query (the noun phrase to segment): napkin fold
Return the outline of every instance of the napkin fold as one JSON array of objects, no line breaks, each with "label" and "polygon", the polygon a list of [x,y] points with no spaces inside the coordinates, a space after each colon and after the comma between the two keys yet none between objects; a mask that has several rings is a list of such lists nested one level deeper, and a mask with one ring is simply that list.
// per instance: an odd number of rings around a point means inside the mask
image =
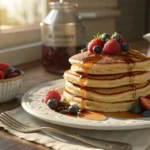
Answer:
[{"label": "napkin fold", "polygon": [[[23,123],[32,126],[48,126],[57,128],[71,133],[76,134],[83,135],[87,137],[91,137],[97,139],[101,139],[113,141],[117,141],[129,143],[133,146],[133,150],[150,150],[150,129],[129,130],[125,130],[119,131],[121,130],[115,131],[98,131],[94,130],[78,129],[66,127],[48,123],[33,117],[24,111],[22,107],[19,107],[15,109],[7,112],[6,113]],[[0,127],[2,127],[10,133],[19,137],[25,139],[29,141],[33,141],[40,144],[53,148],[55,150],[82,150],[80,149],[89,150],[103,150],[99,148],[90,147],[89,145],[85,144],[84,143],[62,135],[54,133],[49,131],[45,133],[45,132],[25,133],[21,133],[13,130],[5,125],[1,122],[0,123]]]}]

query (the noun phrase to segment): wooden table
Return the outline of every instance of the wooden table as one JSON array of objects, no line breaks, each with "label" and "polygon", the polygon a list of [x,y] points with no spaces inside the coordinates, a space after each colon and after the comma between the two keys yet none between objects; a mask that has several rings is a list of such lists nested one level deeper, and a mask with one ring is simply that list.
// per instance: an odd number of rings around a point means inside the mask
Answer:
[{"label": "wooden table", "polygon": [[[40,84],[48,82],[54,80],[58,79],[63,78],[63,75],[52,74],[45,71],[43,67],[42,68],[41,63],[40,61],[37,61],[23,65],[20,66],[16,66],[21,69],[25,72],[24,80],[23,81],[22,86],[18,95],[15,100],[2,104],[0,104],[0,112],[6,111],[8,110],[12,110],[12,109],[17,107],[20,106],[20,101],[23,94],[32,88]],[[50,150],[50,148],[44,147],[44,146],[23,140],[15,136],[9,134],[1,128],[0,131],[0,150]],[[136,49],[138,46],[141,50],[141,52],[145,53],[147,52],[148,44],[144,41],[140,41],[136,43],[135,42],[131,43],[131,47],[133,47]],[[146,47],[144,50],[143,47]]]}]

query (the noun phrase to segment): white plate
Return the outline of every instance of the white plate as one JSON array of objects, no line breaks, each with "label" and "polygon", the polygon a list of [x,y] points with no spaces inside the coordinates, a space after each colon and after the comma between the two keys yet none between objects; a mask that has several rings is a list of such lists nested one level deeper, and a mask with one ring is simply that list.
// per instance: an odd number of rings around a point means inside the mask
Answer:
[{"label": "white plate", "polygon": [[42,102],[43,97],[44,97],[48,90],[52,89],[56,89],[60,91],[63,90],[64,86],[64,79],[60,79],[60,80],[53,81],[36,87],[31,90],[24,95],[22,101],[22,106],[24,109],[24,110],[35,117],[48,122],[56,124],[70,127],[86,129],[97,130],[128,130],[135,129],[150,128],[150,118],[146,118],[130,119],[119,119],[111,118],[111,117],[103,121],[95,120],[90,120],[79,118],[75,118],[61,114],[49,109],[47,105],[43,103]]}]

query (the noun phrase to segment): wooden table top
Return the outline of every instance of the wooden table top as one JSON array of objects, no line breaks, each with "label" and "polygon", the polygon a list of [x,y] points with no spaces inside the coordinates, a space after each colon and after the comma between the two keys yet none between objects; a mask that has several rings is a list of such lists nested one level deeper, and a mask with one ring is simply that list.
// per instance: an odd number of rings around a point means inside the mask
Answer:
[{"label": "wooden table top", "polygon": [[[48,82],[54,80],[63,78],[63,75],[55,74],[50,73],[44,70],[45,69],[41,66],[41,62],[40,61],[37,61],[23,65],[17,66],[18,68],[22,69],[25,73],[24,79],[19,93],[18,92],[18,96],[12,101],[6,103],[0,104],[0,112],[6,111],[8,110],[12,110],[12,109],[17,107],[20,106],[20,101],[23,94],[32,88],[40,84]],[[53,150],[50,148],[44,147],[44,146],[23,140],[19,138],[8,133],[1,128],[0,129],[0,150],[40,150]],[[140,50],[144,53],[148,52],[147,51],[147,47],[146,49]],[[132,43],[133,47],[137,47],[135,43]],[[140,46],[143,46],[143,43],[139,43]],[[146,46],[148,46],[147,44]]]}]

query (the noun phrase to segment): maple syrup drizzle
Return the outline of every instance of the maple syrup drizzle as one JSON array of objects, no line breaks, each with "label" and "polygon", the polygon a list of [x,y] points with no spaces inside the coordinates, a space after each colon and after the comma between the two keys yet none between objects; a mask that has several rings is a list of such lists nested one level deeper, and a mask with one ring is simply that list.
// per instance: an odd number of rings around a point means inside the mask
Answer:
[{"label": "maple syrup drizzle", "polygon": [[82,104],[82,109],[84,109],[86,104],[86,100],[84,99],[85,95],[85,83],[88,77],[88,73],[89,69],[93,66],[92,65],[101,59],[102,59],[103,56],[101,55],[94,55],[96,54],[92,55],[86,58],[82,61],[82,67],[84,70],[84,74],[80,76],[80,81],[81,89],[80,87],[81,92]]},{"label": "maple syrup drizzle", "polygon": [[129,65],[129,69],[128,70],[130,78],[130,84],[134,91],[134,94],[133,92],[132,96],[135,100],[136,96],[136,86],[134,84],[134,77],[133,73],[132,73],[135,66],[135,61],[131,59],[130,59],[130,56],[133,56],[141,59],[144,60],[148,59],[146,55],[139,52],[140,51],[133,50],[129,50],[128,56],[129,54],[128,58],[129,57],[129,58],[126,59],[125,58],[126,63],[130,64]]},{"label": "maple syrup drizzle", "polygon": [[132,97],[135,101],[136,97],[136,86],[134,84],[134,77],[133,70],[135,66],[135,61],[131,59],[129,55],[127,54],[128,55],[124,55],[124,60],[128,65],[128,74],[130,78],[129,80],[131,81],[129,81],[131,86],[134,91],[134,94],[133,92]]}]

